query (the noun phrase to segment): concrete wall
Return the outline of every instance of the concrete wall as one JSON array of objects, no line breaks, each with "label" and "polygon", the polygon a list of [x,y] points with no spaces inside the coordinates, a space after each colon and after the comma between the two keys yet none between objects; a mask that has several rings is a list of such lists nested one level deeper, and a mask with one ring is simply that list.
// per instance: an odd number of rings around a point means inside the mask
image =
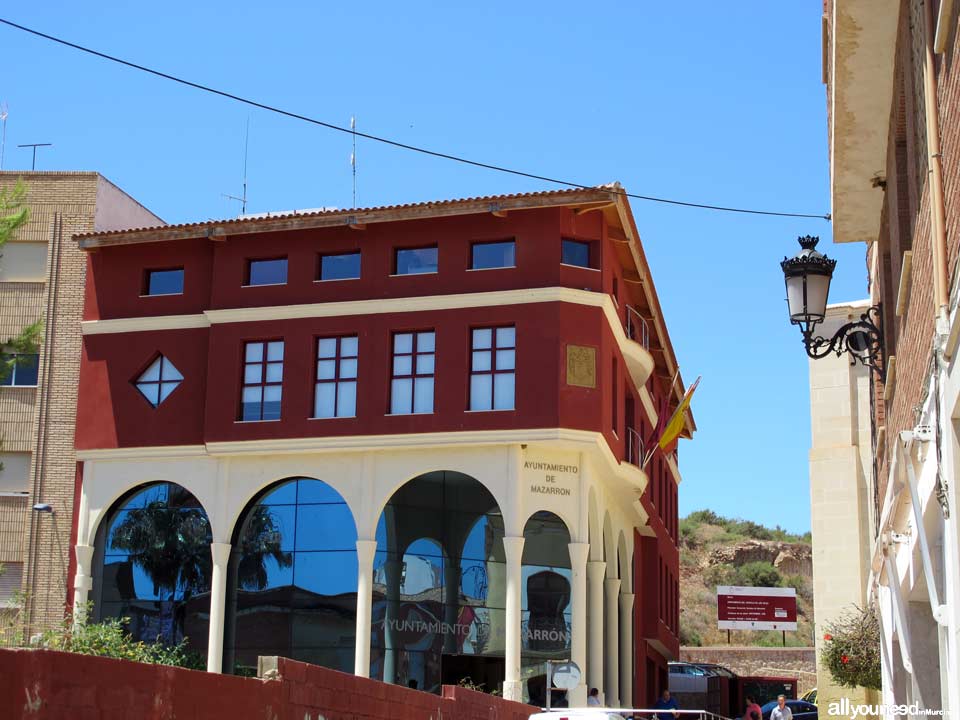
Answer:
[{"label": "concrete wall", "polygon": [[246,678],[51,651],[0,650],[0,716],[8,720],[60,718],[75,720],[104,720],[124,717],[157,720],[234,720],[241,718],[280,720],[433,720],[443,717],[461,720],[523,720],[538,709],[463,688],[444,686],[442,697],[281,658],[270,658],[274,669],[269,680]]},{"label": "concrete wall", "polygon": [[[866,602],[865,589],[869,571],[872,499],[869,480],[872,476],[872,452],[870,435],[869,370],[861,364],[851,365],[849,356],[831,356],[810,362],[811,424],[810,476],[814,609],[816,621],[815,636],[817,655],[823,650],[825,626],[856,606],[862,607]],[[838,687],[825,668],[818,668],[818,702],[829,703],[845,697],[856,703],[866,702],[864,691]],[[831,306],[818,334],[830,337],[842,324],[858,319],[869,305],[864,302]]]}]

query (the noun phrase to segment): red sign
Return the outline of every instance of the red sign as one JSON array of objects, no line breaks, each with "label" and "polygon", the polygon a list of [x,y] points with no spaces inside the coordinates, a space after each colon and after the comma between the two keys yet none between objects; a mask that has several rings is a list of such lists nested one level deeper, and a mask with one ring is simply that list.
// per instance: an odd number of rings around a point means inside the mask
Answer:
[{"label": "red sign", "polygon": [[718,629],[789,630],[797,630],[797,614],[796,591],[792,588],[774,588],[723,586],[717,586]]}]

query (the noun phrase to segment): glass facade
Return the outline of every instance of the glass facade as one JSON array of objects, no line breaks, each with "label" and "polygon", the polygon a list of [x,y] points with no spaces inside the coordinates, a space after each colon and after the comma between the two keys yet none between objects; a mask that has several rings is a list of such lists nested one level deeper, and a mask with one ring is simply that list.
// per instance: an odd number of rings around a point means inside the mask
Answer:
[{"label": "glass facade", "polygon": [[354,671],[357,578],[356,533],[353,517],[343,498],[325,482],[308,478],[294,478],[269,488],[245,510],[238,522],[232,541],[233,549],[229,564],[224,645],[224,670],[246,675],[255,673],[258,655],[279,655],[347,672]]},{"label": "glass facade", "polygon": [[206,513],[192,494],[175,483],[163,482],[142,487],[118,503],[109,513],[98,534],[94,567],[94,617],[98,620],[112,617],[129,618],[128,630],[136,640],[174,644],[186,639],[190,649],[205,655],[208,637],[209,597],[211,569],[211,532]]},{"label": "glass facade", "polygon": [[413,681],[420,690],[439,692],[441,684],[455,684],[465,676],[496,690],[502,681],[505,628],[505,560],[503,548],[503,521],[493,496],[477,480],[460,473],[439,471],[419,476],[401,487],[389,501],[380,518],[376,534],[378,550],[374,562],[373,607],[371,641],[371,677],[407,686]]},{"label": "glass facade", "polygon": [[[572,581],[568,547],[570,536],[565,523],[553,513],[541,510],[529,518],[524,529],[524,546],[522,564],[521,676],[524,688],[524,701],[543,707],[546,699],[546,660],[564,660],[570,658],[572,607],[571,599]],[[553,700],[558,702],[560,695],[555,692]]]}]

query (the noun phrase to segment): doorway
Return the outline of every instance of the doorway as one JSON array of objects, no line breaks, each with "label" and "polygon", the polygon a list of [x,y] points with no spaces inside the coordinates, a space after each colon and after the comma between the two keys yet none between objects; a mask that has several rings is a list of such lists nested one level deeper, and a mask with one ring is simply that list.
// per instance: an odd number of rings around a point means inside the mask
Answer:
[{"label": "doorway", "polygon": [[505,660],[501,657],[495,657],[475,655],[465,655],[443,654],[441,664],[442,685],[459,685],[464,679],[469,679],[473,686],[489,693],[495,690],[501,691],[505,672]]}]

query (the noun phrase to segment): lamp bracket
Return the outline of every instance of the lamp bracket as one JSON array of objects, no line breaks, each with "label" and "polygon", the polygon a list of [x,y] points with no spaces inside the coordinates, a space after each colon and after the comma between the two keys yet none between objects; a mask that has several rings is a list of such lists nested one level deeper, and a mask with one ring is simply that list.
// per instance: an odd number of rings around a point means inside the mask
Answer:
[{"label": "lamp bracket", "polygon": [[885,382],[884,351],[881,306],[871,306],[862,314],[858,320],[847,323],[840,327],[832,337],[828,338],[813,335],[814,327],[801,328],[805,348],[809,358],[818,359],[833,353],[839,357],[846,352],[851,355],[851,366],[859,362],[863,365],[870,368],[876,372],[881,382]]}]

